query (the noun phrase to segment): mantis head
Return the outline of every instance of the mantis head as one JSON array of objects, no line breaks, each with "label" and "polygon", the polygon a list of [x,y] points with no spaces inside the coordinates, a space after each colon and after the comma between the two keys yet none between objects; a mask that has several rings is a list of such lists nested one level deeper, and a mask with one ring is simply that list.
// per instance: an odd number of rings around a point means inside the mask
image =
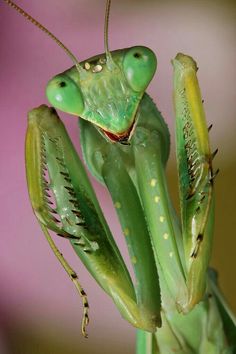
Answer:
[{"label": "mantis head", "polygon": [[136,114],[140,101],[156,70],[157,62],[155,54],[148,48],[141,46],[138,46],[109,53],[109,57],[105,53],[89,59],[81,63],[79,69],[75,66],[61,74],[56,76],[50,80],[47,86],[46,92],[48,99],[53,106],[63,111],[80,117],[89,121],[99,128],[112,140],[122,140],[128,137],[134,124]]}]

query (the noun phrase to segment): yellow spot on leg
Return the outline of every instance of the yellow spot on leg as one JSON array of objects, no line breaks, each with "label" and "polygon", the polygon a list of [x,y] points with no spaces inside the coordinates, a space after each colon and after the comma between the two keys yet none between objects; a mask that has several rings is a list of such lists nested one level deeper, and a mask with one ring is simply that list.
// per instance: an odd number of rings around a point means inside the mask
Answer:
[{"label": "yellow spot on leg", "polygon": [[171,259],[173,256],[173,252],[170,252],[169,255]]},{"label": "yellow spot on leg", "polygon": [[155,203],[159,203],[160,199],[160,197],[159,196],[155,196],[154,199]]},{"label": "yellow spot on leg", "polygon": [[164,233],[163,237],[166,241],[167,240],[169,236],[168,233]]},{"label": "yellow spot on leg", "polygon": [[134,255],[131,259],[131,261],[134,265],[135,264],[137,263],[137,259]]},{"label": "yellow spot on leg", "polygon": [[127,236],[131,233],[130,232],[128,228],[125,228],[124,231],[123,231],[125,236]]},{"label": "yellow spot on leg", "polygon": [[117,201],[118,202],[115,202],[114,206],[115,204],[115,208],[120,209],[121,207],[121,203]]},{"label": "yellow spot on leg", "polygon": [[157,182],[157,180],[153,178],[154,179],[151,179],[150,183],[151,187],[155,187]]},{"label": "yellow spot on leg", "polygon": [[161,220],[159,221],[163,223],[165,219],[164,216],[160,216],[159,220]]}]

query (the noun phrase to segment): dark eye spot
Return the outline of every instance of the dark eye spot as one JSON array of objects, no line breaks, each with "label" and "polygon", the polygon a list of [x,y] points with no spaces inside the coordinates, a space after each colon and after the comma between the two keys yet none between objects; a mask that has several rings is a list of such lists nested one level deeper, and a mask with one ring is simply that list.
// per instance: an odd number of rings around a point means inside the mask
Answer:
[{"label": "dark eye spot", "polygon": [[59,83],[60,88],[61,87],[65,87],[66,85],[66,83],[62,81],[62,82]]},{"label": "dark eye spot", "polygon": [[136,53],[135,52],[133,56],[136,58],[140,59],[141,58],[141,54],[137,52]]}]

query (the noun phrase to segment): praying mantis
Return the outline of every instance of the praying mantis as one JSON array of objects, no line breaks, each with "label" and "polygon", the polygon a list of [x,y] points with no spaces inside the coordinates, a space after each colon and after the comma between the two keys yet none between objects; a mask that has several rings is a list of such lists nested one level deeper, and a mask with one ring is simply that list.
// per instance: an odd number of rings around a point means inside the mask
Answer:
[{"label": "praying mantis", "polygon": [[[52,79],[47,86],[47,95],[51,104],[58,109],[80,116],[81,142],[84,158],[91,173],[102,183],[106,185],[113,199],[127,243],[137,282],[132,282],[121,256],[108,227],[80,160],[55,110],[42,106],[29,113],[26,147],[26,165],[29,194],[34,212],[50,245],[75,284],[83,300],[84,312],[82,331],[85,336],[88,319],[88,304],[86,295],[79,282],[77,276],[58,251],[48,232],[53,231],[70,241],[76,253],[99,284],[111,297],[124,318],[138,328],[137,343],[137,353],[232,353],[235,342],[235,319],[225,303],[216,285],[215,274],[212,270],[207,271],[211,252],[214,206],[214,171],[212,165],[214,154],[210,151],[207,127],[196,75],[196,62],[190,57],[179,53],[173,61],[176,122],[176,139],[181,211],[181,224],[178,219],[171,203],[165,177],[165,166],[169,153],[169,131],[161,115],[145,91],[156,70],[156,57],[149,48],[137,47],[109,52],[107,35],[110,1],[106,6],[105,34],[105,53],[86,60],[80,63],[57,39],[46,30],[67,52],[76,66]],[[5,1],[12,6],[19,10],[11,1]]]}]

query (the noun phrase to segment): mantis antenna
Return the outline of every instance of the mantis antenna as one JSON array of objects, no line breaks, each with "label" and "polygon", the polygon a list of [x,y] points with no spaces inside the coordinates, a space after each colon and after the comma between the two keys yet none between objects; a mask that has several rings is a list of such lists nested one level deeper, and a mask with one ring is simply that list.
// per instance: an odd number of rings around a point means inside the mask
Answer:
[{"label": "mantis antenna", "polygon": [[111,3],[111,0],[107,0],[106,3],[105,17],[104,26],[104,46],[106,54],[106,57],[108,61],[111,61],[112,59],[111,54],[109,50],[108,37],[108,33],[109,19]]},{"label": "mantis antenna", "polygon": [[29,21],[45,33],[57,43],[66,53],[71,59],[80,73],[82,73],[84,70],[81,65],[80,65],[78,60],[68,48],[53,34],[45,27],[30,15],[20,7],[10,0],[2,0],[14,9]]}]

